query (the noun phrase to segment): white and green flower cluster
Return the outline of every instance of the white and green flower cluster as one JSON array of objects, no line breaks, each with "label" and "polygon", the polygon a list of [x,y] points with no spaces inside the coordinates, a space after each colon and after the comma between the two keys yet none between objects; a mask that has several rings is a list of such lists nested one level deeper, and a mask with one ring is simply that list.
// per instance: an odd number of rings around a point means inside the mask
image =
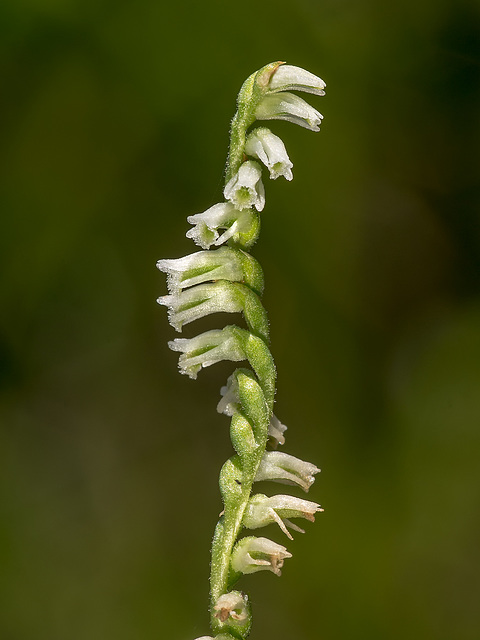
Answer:
[{"label": "white and green flower cluster", "polygon": [[[178,259],[158,261],[157,268],[166,273],[169,294],[158,299],[159,304],[167,306],[171,325],[178,331],[185,325],[207,315],[219,312],[243,314],[247,329],[232,325],[208,331],[190,339],[176,339],[169,343],[170,349],[180,352],[179,367],[181,372],[195,379],[201,369],[223,360],[235,362],[247,361],[252,369],[237,368],[222,388],[217,410],[231,417],[230,435],[236,454],[222,466],[219,480],[224,506],[213,540],[211,570],[211,624],[216,640],[245,640],[251,628],[251,610],[247,594],[232,589],[242,575],[264,570],[280,575],[284,560],[292,556],[285,547],[264,537],[239,537],[243,528],[253,530],[275,523],[292,540],[291,530],[303,532],[291,519],[299,518],[314,521],[315,513],[322,510],[318,504],[289,495],[252,494],[253,483],[260,481],[271,481],[298,486],[307,492],[319,470],[315,465],[274,449],[285,442],[285,427],[273,413],[276,374],[273,359],[268,347],[269,331],[267,316],[260,299],[264,286],[262,268],[247,251],[258,237],[260,228],[259,214],[265,206],[265,191],[262,179],[262,164],[268,170],[271,180],[282,176],[292,181],[292,164],[281,139],[265,127],[250,128],[258,120],[286,120],[318,132],[323,115],[291,91],[301,91],[322,96],[326,85],[320,78],[300,68],[276,62],[265,66],[246,80],[238,96],[236,113],[233,119],[223,201],[200,213],[186,218],[193,227],[186,233],[202,250]],[[210,635],[196,640],[213,640]]]}]

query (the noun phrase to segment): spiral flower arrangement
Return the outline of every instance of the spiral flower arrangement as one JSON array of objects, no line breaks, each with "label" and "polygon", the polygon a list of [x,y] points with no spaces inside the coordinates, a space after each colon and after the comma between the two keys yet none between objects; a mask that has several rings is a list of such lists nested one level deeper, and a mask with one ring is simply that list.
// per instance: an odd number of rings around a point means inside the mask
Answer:
[{"label": "spiral flower arrangement", "polygon": [[[262,268],[248,252],[260,233],[260,213],[266,204],[261,165],[268,169],[271,180],[282,176],[292,181],[292,164],[281,139],[265,127],[250,129],[256,120],[287,120],[312,131],[318,131],[323,115],[291,91],[300,91],[323,96],[325,84],[320,78],[303,69],[275,61],[252,74],[243,84],[237,99],[237,110],[232,122],[224,192],[225,201],[214,205],[205,211],[187,218],[193,227],[186,233],[202,250],[178,259],[157,261],[158,268],[166,273],[169,294],[157,300],[168,308],[169,322],[179,333],[184,325],[209,314],[220,312],[243,313],[247,329],[232,325],[203,333],[191,339],[175,339],[168,344],[171,349],[180,352],[179,363],[180,372],[194,379],[200,370],[222,360],[247,361],[251,368],[236,368],[222,389],[217,411],[231,417],[230,436],[236,453],[222,466],[219,482],[224,508],[216,527],[212,547],[211,574],[211,627],[216,640],[244,640],[249,634],[252,618],[248,595],[233,588],[242,575],[264,570],[280,575],[284,561],[292,556],[285,547],[264,537],[239,537],[243,529],[254,530],[275,522],[289,539],[293,538],[290,530],[304,531],[290,519],[302,518],[314,522],[315,513],[322,510],[317,503],[287,495],[252,494],[253,483],[265,480],[299,486],[307,493],[319,469],[314,465],[275,449],[284,444],[286,428],[273,413],[276,374],[274,362],[269,349],[269,327],[266,313],[260,299],[264,286]],[[196,640],[214,640],[210,635]]]}]

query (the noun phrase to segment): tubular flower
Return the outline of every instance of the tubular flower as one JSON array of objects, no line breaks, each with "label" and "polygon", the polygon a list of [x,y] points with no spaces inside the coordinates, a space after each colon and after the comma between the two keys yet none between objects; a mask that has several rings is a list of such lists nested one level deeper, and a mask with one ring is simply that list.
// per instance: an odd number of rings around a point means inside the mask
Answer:
[{"label": "tubular flower", "polygon": [[167,274],[167,284],[170,294],[175,294],[186,288],[209,281],[222,279],[232,281],[241,281],[245,278],[241,260],[236,252],[228,247],[223,247],[215,251],[201,251],[176,259],[170,260],[166,259],[157,261],[157,268]]},{"label": "tubular flower", "polygon": [[270,120],[275,119],[282,120],[286,120],[303,127],[316,132],[320,131],[320,126],[323,116],[314,108],[301,98],[292,93],[284,92],[279,93],[267,94],[257,108],[256,113],[256,118],[260,120]]},{"label": "tubular flower", "polygon": [[240,167],[238,171],[227,183],[224,190],[224,197],[228,200],[239,210],[254,207],[259,211],[263,210],[265,203],[265,193],[263,184],[261,178],[261,167],[257,162],[251,161],[246,161]]},{"label": "tubular flower", "polygon": [[291,169],[293,165],[289,158],[282,140],[268,129],[263,127],[259,127],[250,134],[247,139],[245,149],[246,154],[262,161],[269,171],[271,179],[275,179],[282,175],[290,181],[294,178]]},{"label": "tubular flower", "polygon": [[242,302],[236,290],[232,284],[226,281],[220,281],[215,283],[198,285],[179,294],[165,296],[158,298],[157,303],[169,307],[169,323],[180,333],[183,325],[215,312],[222,312],[233,313],[242,311]]},{"label": "tubular flower", "polygon": [[314,475],[321,471],[313,464],[301,460],[295,457],[282,452],[272,451],[266,451],[260,463],[255,479],[255,481],[270,480],[285,484],[299,485],[306,493],[314,481]]},{"label": "tubular flower", "polygon": [[294,539],[287,528],[287,526],[299,532],[303,533],[305,531],[290,521],[289,518],[304,518],[312,522],[315,520],[314,514],[319,511],[323,511],[318,504],[292,496],[286,495],[276,495],[271,497],[261,494],[257,494],[251,497],[244,514],[243,521],[244,526],[250,529],[254,529],[266,526],[271,523],[276,522],[289,539]]},{"label": "tubular flower", "polygon": [[231,562],[232,569],[236,572],[246,574],[254,573],[263,570],[268,570],[279,576],[285,559],[293,557],[286,549],[286,548],[266,538],[247,537],[240,540],[235,547],[232,553]]},{"label": "tubular flower", "polygon": [[168,343],[170,348],[174,351],[178,351],[182,354],[179,359],[179,364],[180,372],[187,375],[192,379],[196,379],[197,373],[201,369],[212,365],[223,360],[240,361],[245,359],[246,355],[240,342],[229,326],[221,330],[214,330],[208,331],[190,339],[176,339]]},{"label": "tubular flower", "polygon": [[325,82],[320,78],[302,68],[286,64],[280,66],[272,76],[268,85],[268,91],[271,93],[276,92],[297,90],[321,96],[325,96]]}]

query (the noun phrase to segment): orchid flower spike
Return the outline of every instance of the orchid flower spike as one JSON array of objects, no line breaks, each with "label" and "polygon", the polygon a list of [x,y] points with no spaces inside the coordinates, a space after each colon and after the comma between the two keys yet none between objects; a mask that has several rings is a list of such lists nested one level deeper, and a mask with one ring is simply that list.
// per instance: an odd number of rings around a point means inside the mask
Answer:
[{"label": "orchid flower spike", "polygon": [[268,571],[280,576],[284,561],[292,556],[285,547],[266,538],[249,536],[239,539],[243,528],[255,530],[275,522],[291,540],[290,530],[304,532],[292,519],[301,518],[313,522],[321,507],[316,503],[288,495],[252,494],[253,483],[266,480],[298,486],[308,492],[319,469],[313,464],[287,454],[266,449],[284,445],[286,427],[273,413],[276,377],[275,365],[269,347],[269,323],[261,300],[264,284],[262,268],[248,252],[260,234],[260,214],[265,206],[264,170],[274,180],[281,176],[291,182],[293,165],[282,140],[267,127],[254,125],[257,120],[286,120],[313,131],[319,131],[323,116],[312,106],[291,91],[299,91],[318,96],[324,96],[325,84],[321,78],[301,68],[274,61],[252,74],[244,83],[238,95],[237,110],[233,117],[222,202],[217,202],[202,212],[187,217],[190,228],[185,235],[202,249],[181,258],[159,260],[156,267],[167,275],[168,294],[158,297],[158,303],[167,307],[170,324],[179,332],[188,324],[219,312],[240,314],[248,329],[233,324],[205,331],[194,337],[171,340],[168,347],[180,354],[178,364],[181,373],[195,379],[200,370],[222,361],[245,362],[249,368],[236,368],[222,388],[217,411],[231,418],[230,437],[235,453],[221,466],[219,485],[223,505],[212,543],[210,610],[211,636],[202,636],[196,640],[246,640],[251,627],[252,615],[248,595],[233,588],[244,574]]}]

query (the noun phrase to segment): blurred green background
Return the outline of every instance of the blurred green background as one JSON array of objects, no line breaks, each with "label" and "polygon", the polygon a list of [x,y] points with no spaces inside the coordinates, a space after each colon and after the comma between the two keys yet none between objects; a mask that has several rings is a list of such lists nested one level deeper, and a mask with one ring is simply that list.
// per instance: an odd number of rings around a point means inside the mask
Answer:
[{"label": "blurred green background", "polygon": [[[218,469],[229,454],[228,419],[214,412],[220,389],[233,367],[226,363],[203,371],[195,383],[177,373],[177,357],[166,345],[175,335],[155,298],[167,289],[154,261],[193,252],[185,218],[220,201],[229,123],[240,84],[252,71],[277,58],[308,69],[328,82],[326,98],[307,97],[326,117],[319,135],[280,121],[270,126],[285,142],[294,166],[295,181],[268,182],[261,238],[252,251],[264,267],[274,355],[278,369],[277,416],[289,426],[285,451],[317,463],[324,469],[308,496],[326,508],[305,536],[297,535],[281,579],[263,574],[243,580],[255,607],[252,640],[436,639],[477,640],[480,636],[480,188],[480,8],[477,2],[456,0],[252,2],[124,0],[3,0],[0,6],[2,96],[0,104],[1,165],[0,628],[1,640],[190,640],[207,632],[209,542],[221,506],[217,484]],[[185,330],[187,336],[225,324],[226,317],[213,317]],[[271,527],[262,533],[284,544],[281,533]]]}]

